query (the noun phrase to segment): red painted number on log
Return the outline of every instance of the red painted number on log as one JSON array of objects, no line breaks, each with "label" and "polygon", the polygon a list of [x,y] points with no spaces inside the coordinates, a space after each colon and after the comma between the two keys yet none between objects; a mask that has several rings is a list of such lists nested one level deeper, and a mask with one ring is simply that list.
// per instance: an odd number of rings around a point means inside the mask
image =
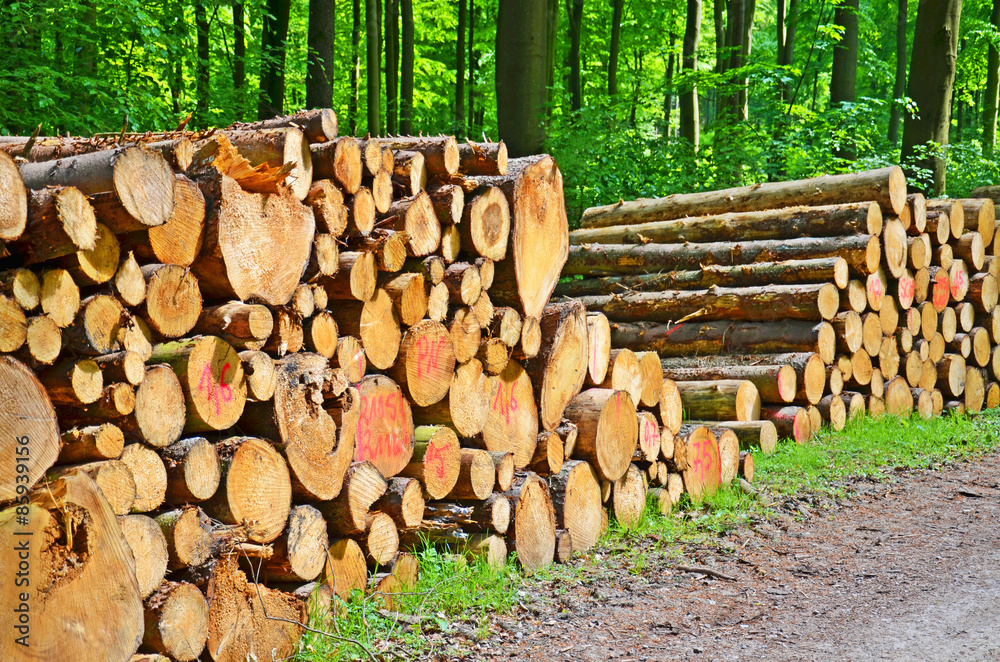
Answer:
[{"label": "red painted number on log", "polygon": [[443,480],[445,476],[445,464],[444,449],[429,443],[425,456],[425,465],[432,467],[434,474],[439,480]]},{"label": "red painted number on log", "polygon": [[907,278],[899,280],[899,286],[900,296],[903,301],[912,301],[915,294],[915,284],[914,280]]},{"label": "red painted number on log", "polygon": [[399,457],[404,453],[409,441],[405,431],[399,429],[399,425],[393,425],[393,429],[375,434],[372,429],[374,425],[380,423],[396,424],[397,420],[401,422],[406,418],[401,391],[394,394],[385,394],[371,398],[362,395],[356,434],[356,459],[360,461],[382,457]]},{"label": "red painted number on log", "polygon": [[650,421],[647,421],[644,426],[645,427],[644,434],[644,443],[646,446],[651,448],[659,445],[659,432],[655,424]]},{"label": "red painted number on log", "polygon": [[947,286],[947,281],[939,281],[935,283],[933,294],[933,306],[936,308],[942,308],[948,304],[949,290]]},{"label": "red painted number on log", "polygon": [[877,300],[881,298],[884,293],[884,289],[880,280],[876,278],[871,280],[870,288],[872,295],[873,299]]},{"label": "red painted number on log", "polygon": [[212,363],[206,363],[201,375],[198,386],[199,393],[207,391],[207,397],[210,402],[214,402],[216,415],[221,415],[220,392],[222,400],[227,403],[232,401],[232,391],[230,386],[224,382],[226,373],[231,366],[227,361],[223,367],[217,384],[214,380],[212,374]]},{"label": "red painted number on log", "polygon": [[417,353],[417,377],[423,377],[438,369],[439,365],[441,350],[444,345],[449,342],[449,338],[439,338],[436,343],[432,343],[426,336],[421,336],[417,341],[416,345]]},{"label": "red painted number on log", "polygon": [[951,289],[951,293],[954,298],[958,299],[958,296],[966,285],[966,278],[964,272],[958,271],[955,275],[954,282]]},{"label": "red painted number on log", "polygon": [[506,425],[509,426],[511,422],[511,413],[518,411],[518,403],[514,389],[515,384],[510,384],[509,389],[508,398],[504,399],[504,382],[499,382],[498,387],[498,391],[493,404],[493,411],[500,411],[501,415],[505,417]]},{"label": "red painted number on log", "polygon": [[704,481],[706,477],[718,478],[721,482],[721,463],[718,458],[718,455],[711,452],[711,444],[706,440],[699,440],[694,443],[694,447],[695,451],[693,459],[690,464],[690,469],[699,481]]}]

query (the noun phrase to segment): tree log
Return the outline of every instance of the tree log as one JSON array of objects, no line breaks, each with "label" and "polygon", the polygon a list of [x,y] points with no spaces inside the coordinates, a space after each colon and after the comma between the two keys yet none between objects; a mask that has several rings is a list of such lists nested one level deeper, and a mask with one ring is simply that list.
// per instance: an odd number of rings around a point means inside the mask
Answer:
[{"label": "tree log", "polygon": [[506,254],[510,235],[511,209],[507,198],[498,187],[488,186],[476,192],[466,205],[461,218],[462,222],[458,226],[463,246],[473,249],[479,255],[498,261],[503,260]]},{"label": "tree log", "polygon": [[534,454],[539,426],[538,413],[530,378],[521,366],[515,361],[511,360],[500,374],[489,377],[490,391],[490,405],[482,432],[483,442],[488,451],[513,452],[515,467],[519,469],[527,466]]},{"label": "tree log", "polygon": [[361,150],[358,142],[354,137],[344,136],[323,143],[310,145],[310,149],[313,167],[313,176],[317,179],[335,179],[348,195],[354,195],[359,189],[362,179],[362,165]]},{"label": "tree log", "polygon": [[208,636],[208,603],[199,589],[192,584],[169,581],[163,583],[145,602],[145,624],[142,647],[145,651],[159,653],[179,662],[196,661],[204,649]]},{"label": "tree log", "polygon": [[626,471],[637,446],[638,434],[638,423],[633,402],[626,392],[607,389],[589,389],[576,396],[567,406],[565,415],[578,426],[579,434],[573,451],[574,457],[590,462],[603,480],[611,481],[618,480]]},{"label": "tree log", "polygon": [[[490,380],[485,373],[479,360],[473,359],[458,367],[451,381],[448,397],[429,407],[417,407],[413,413],[415,423],[422,425],[431,425],[440,424],[452,426],[464,438],[471,438],[481,433],[488,419],[494,397]],[[507,400],[506,394],[501,400]]]},{"label": "tree log", "polygon": [[530,473],[518,477],[514,486],[506,494],[511,503],[513,511],[513,530],[508,530],[509,537],[513,540],[518,559],[523,568],[530,574],[550,564],[554,558],[556,525],[553,504],[547,483],[535,475]]},{"label": "tree log", "polygon": [[362,536],[367,528],[366,518],[372,505],[386,492],[388,484],[374,465],[369,462],[359,462],[351,465],[345,476],[342,490],[334,499],[316,504],[328,522],[328,528],[332,534],[347,536]]},{"label": "tree log", "polygon": [[164,501],[169,504],[183,504],[203,501],[212,497],[217,490],[221,479],[220,460],[215,446],[202,436],[182,440],[161,450],[160,454],[163,459],[167,474],[167,487]]},{"label": "tree log", "polygon": [[[399,529],[413,529],[419,527],[425,516],[425,502],[420,481],[413,478],[401,478],[397,477],[390,480],[385,494],[372,506],[372,510],[380,512],[390,516]],[[455,440],[454,455],[457,460],[460,451]]]},{"label": "tree log", "polygon": [[[416,427],[414,434],[415,441],[412,460],[399,472],[399,476],[420,480],[430,499],[443,499],[454,488],[459,478],[461,459],[461,449],[458,438],[451,428],[443,426]],[[413,525],[407,524],[407,529]]]},{"label": "tree log", "polygon": [[722,380],[744,380],[752,382],[757,388],[762,402],[769,403],[792,402],[796,395],[798,378],[794,367],[771,362],[765,355],[747,360],[741,357],[719,357],[720,361],[711,360],[712,357],[684,358],[670,358],[662,360],[664,377],[677,381]]},{"label": "tree log", "polygon": [[400,344],[398,360],[388,373],[401,387],[406,389],[412,402],[417,406],[427,407],[445,398],[448,394],[455,368],[456,361],[450,332],[443,324],[429,320],[425,320],[416,323],[406,331]]},{"label": "tree log", "polygon": [[5,151],[0,156],[0,240],[7,242],[18,239],[26,229],[27,219],[28,195],[17,165]]}]

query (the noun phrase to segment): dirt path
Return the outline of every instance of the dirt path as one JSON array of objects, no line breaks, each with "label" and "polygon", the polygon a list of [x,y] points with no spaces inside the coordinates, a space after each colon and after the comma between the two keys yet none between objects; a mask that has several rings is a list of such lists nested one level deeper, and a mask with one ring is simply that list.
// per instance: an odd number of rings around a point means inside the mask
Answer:
[{"label": "dirt path", "polygon": [[477,644],[468,659],[585,660],[645,661],[666,660],[914,660],[954,661],[1000,660],[1000,453],[978,461],[953,465],[936,471],[903,471],[890,483],[860,481],[851,485],[857,494],[842,505],[807,510],[808,516],[733,531],[715,547],[685,547],[686,563],[713,567],[736,578],[735,582],[711,579],[671,568],[681,561],[650,551],[646,568],[617,562],[609,555],[605,569],[585,574],[569,587],[555,582],[523,597],[525,612],[499,621],[501,634]]}]

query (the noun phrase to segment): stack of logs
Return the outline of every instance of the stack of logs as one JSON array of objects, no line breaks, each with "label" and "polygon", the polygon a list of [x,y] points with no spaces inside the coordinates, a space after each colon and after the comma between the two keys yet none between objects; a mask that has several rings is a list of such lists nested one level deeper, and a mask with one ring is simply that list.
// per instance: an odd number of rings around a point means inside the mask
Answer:
[{"label": "stack of logs", "polygon": [[[0,139],[0,442],[0,593],[3,605],[27,605],[21,621],[31,648],[0,638],[0,659],[127,660],[139,649],[178,660],[280,659],[293,653],[310,605],[372,589],[386,602],[417,578],[415,551],[428,542],[503,564],[510,547],[529,572],[592,547],[612,514],[626,526],[641,517],[649,482],[660,485],[661,504],[714,488],[723,476],[711,432],[681,430],[681,393],[657,370],[644,373],[641,387],[618,388],[608,370],[611,337],[603,315],[590,316],[579,301],[548,303],[570,249],[561,175],[548,155],[508,160],[503,143],[460,144],[450,138],[340,138],[333,113],[327,109],[201,133]],[[687,438],[688,460],[679,455],[674,439]]]},{"label": "stack of logs", "polygon": [[[836,430],[858,414],[908,416],[914,409],[925,418],[947,411],[973,412],[1000,405],[1000,312],[997,308],[1000,244],[993,199],[926,200],[920,193],[908,194],[904,174],[897,166],[866,172],[627,202],[585,210],[581,229],[570,233],[571,252],[556,294],[581,302],[611,320],[610,339],[625,381],[640,374],[635,360],[646,352],[658,354],[664,375],[678,382],[686,418],[714,420],[711,426],[736,431],[743,445],[755,443],[766,452],[774,447],[775,433],[804,443],[826,422]],[[760,399],[748,407],[752,385]],[[758,406],[762,422],[752,422]]]}]

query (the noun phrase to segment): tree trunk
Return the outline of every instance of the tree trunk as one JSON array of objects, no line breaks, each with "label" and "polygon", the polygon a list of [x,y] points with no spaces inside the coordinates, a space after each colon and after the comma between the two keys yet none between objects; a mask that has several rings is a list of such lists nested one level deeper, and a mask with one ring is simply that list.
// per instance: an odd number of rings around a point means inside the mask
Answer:
[{"label": "tree trunk", "polygon": [[453,113],[455,131],[460,135],[464,133],[466,128],[465,106],[466,100],[465,96],[466,70],[466,48],[467,0],[458,0],[458,22],[456,30],[456,63]]},{"label": "tree trunk", "polygon": [[[788,0],[787,13],[785,20],[785,33],[783,41],[783,53],[779,64],[788,67],[794,66],[794,53],[796,30],[799,17],[799,0]],[[790,77],[789,81],[785,84],[783,94],[783,99],[790,99],[794,89],[794,84]]]},{"label": "tree trunk", "polygon": [[260,82],[260,99],[258,103],[258,119],[266,119],[283,114],[283,104],[285,93],[285,71],[286,43],[289,24],[290,0],[267,0],[265,13],[263,19],[263,30],[261,46],[262,56]]},{"label": "tree trunk", "polygon": [[245,69],[246,57],[245,22],[245,12],[242,0],[233,0],[231,5],[232,10],[234,34],[233,87],[241,93],[246,83],[246,73]]},{"label": "tree trunk", "polygon": [[202,592],[193,584],[166,581],[146,600],[145,613],[145,630],[143,636],[143,649],[161,654],[177,660],[196,660],[201,654],[207,641],[208,631],[208,604]]},{"label": "tree trunk", "polygon": [[476,124],[475,107],[475,84],[476,60],[474,53],[475,37],[475,0],[469,0],[469,11],[468,18],[469,24],[468,47],[468,80],[467,84],[468,96],[467,121],[467,128],[463,133],[471,139],[473,137]]},{"label": "tree trunk", "polygon": [[[726,67],[727,47],[726,4],[726,0],[713,0],[713,23],[715,35],[715,63],[714,72],[718,74],[724,73]],[[716,90],[716,115],[719,115],[718,111],[721,100]]]},{"label": "tree trunk", "polygon": [[575,112],[582,107],[581,55],[582,28],[584,4],[583,0],[567,0],[567,10],[569,23],[570,41],[569,61],[570,69],[570,86],[571,108]]},{"label": "tree trunk", "polygon": [[837,6],[834,16],[834,24],[843,28],[842,38],[834,45],[832,71],[830,85],[830,104],[853,103],[856,98],[856,85],[858,45],[859,0],[847,0]]},{"label": "tree trunk", "polygon": [[379,21],[380,0],[365,0],[366,50],[367,114],[367,133],[372,136],[382,135],[381,110],[381,74],[380,69],[381,33]]},{"label": "tree trunk", "polygon": [[[698,151],[700,131],[700,117],[698,101],[698,93],[696,85],[692,83],[686,83],[680,97],[680,136],[687,139],[691,144],[694,150]],[[697,57],[700,40],[700,30],[702,18],[702,0],[687,0],[687,14],[683,45],[683,60],[682,67],[693,75],[697,69]]]},{"label": "tree trunk", "polygon": [[405,135],[410,135],[413,131],[413,109],[414,25],[412,0],[400,0],[402,31],[400,96],[400,132]]},{"label": "tree trunk", "polygon": [[637,446],[638,432],[638,421],[632,399],[626,392],[607,389],[589,389],[576,396],[566,408],[566,418],[576,424],[579,431],[574,450],[574,457],[590,462],[602,480],[614,481],[619,479],[626,471]]},{"label": "tree trunk", "polygon": [[613,10],[609,51],[608,70],[608,95],[615,96],[618,92],[618,83],[617,76],[620,51],[621,31],[621,27],[624,5],[624,0],[613,0]]},{"label": "tree trunk", "polygon": [[[310,0],[309,5],[308,21],[306,83],[306,108],[329,108],[332,103],[334,75],[336,26],[336,0]],[[326,138],[332,140],[336,135]]]},{"label": "tree trunk", "polygon": [[906,92],[906,76],[907,22],[908,0],[898,0],[897,18],[896,22],[895,77],[892,95],[890,102],[890,119],[888,133],[888,138],[890,145],[894,146],[899,138],[899,129],[903,108],[897,100],[902,98]]},{"label": "tree trunk", "polygon": [[513,532],[508,528],[508,535],[513,541],[519,562],[526,571],[531,573],[550,564],[554,558],[556,530],[554,509],[548,486],[544,481],[533,474],[529,473],[518,477],[516,483],[506,495],[511,502],[513,513]]},{"label": "tree trunk", "polygon": [[547,0],[500,0],[496,41],[496,83],[498,131],[513,156],[518,157],[540,152],[545,138],[543,122],[547,102],[546,71],[546,47]]},{"label": "tree trunk", "polygon": [[579,392],[586,376],[590,346],[587,340],[586,310],[579,301],[571,301],[546,307],[541,320],[542,346],[537,355],[525,362],[525,368],[538,391],[539,415],[542,428],[552,432],[560,423],[566,406]]},{"label": "tree trunk", "polygon": [[212,123],[208,115],[210,103],[209,97],[210,91],[210,24],[205,3],[201,0],[196,0],[194,4],[197,39],[196,54],[197,61],[196,72],[196,107],[193,118],[194,126],[207,127]]},{"label": "tree trunk", "polygon": [[352,0],[352,29],[351,42],[352,46],[351,55],[350,86],[349,107],[348,112],[350,119],[350,131],[352,135],[357,132],[359,99],[360,59],[361,13],[361,0]]},{"label": "tree trunk", "polygon": [[[996,145],[996,136],[998,112],[998,101],[1000,101],[1000,47],[990,41],[988,54],[986,87],[984,92],[982,130],[982,143],[984,154],[992,155]],[[990,20],[994,30],[1000,30],[1000,0],[994,0]]]},{"label": "tree trunk", "polygon": [[945,176],[946,164],[943,156],[937,155],[918,158],[916,152],[919,147],[931,142],[940,145],[947,145],[957,56],[957,51],[962,0],[926,0],[918,10],[914,41],[922,47],[912,49],[908,95],[917,103],[919,115],[906,117],[904,121],[901,160],[932,171],[932,187],[926,192],[938,196],[944,193],[946,186]]}]

